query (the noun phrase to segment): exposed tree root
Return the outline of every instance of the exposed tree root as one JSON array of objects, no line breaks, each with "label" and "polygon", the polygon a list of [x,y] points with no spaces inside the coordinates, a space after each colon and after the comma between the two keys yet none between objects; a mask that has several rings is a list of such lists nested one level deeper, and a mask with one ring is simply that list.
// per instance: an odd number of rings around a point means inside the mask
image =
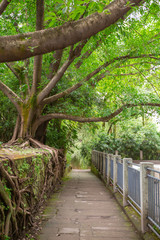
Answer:
[{"label": "exposed tree root", "polygon": [[30,138],[23,142],[18,141],[20,140],[13,141],[6,145],[5,148],[9,145],[10,148],[12,144],[17,144],[22,150],[30,145],[45,150],[37,156],[25,158],[20,160],[14,160],[10,158],[6,159],[7,156],[5,156],[5,160],[1,156],[0,161],[0,239],[4,240],[8,235],[12,240],[16,239],[23,231],[34,224],[34,215],[39,209],[44,202],[46,198],[50,195],[55,187],[57,182],[59,182],[64,172],[64,168],[65,162],[63,152],[61,151],[42,144],[34,139]]}]

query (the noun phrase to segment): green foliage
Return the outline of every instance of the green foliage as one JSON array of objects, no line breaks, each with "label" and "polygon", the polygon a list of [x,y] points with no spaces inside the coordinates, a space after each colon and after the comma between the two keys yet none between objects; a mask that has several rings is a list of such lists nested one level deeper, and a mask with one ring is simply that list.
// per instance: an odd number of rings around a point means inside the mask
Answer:
[{"label": "green foliage", "polygon": [[159,153],[160,147],[160,134],[157,130],[156,125],[150,122],[149,122],[142,126],[142,124],[138,122],[137,123],[130,119],[129,123],[133,125],[131,126],[133,127],[127,126],[122,127],[121,134],[121,145],[119,145],[119,149],[116,149],[123,153],[123,155],[130,156],[134,159],[139,159],[139,151],[142,150],[143,152],[143,158],[147,160],[151,160],[160,159]]},{"label": "green foliage", "polygon": [[14,107],[8,99],[3,95],[1,91],[0,92],[0,111],[0,147],[2,143],[10,140],[13,133],[13,131],[16,119],[16,112]]},{"label": "green foliage", "polygon": [[[32,158],[32,162],[34,165],[34,169],[36,173],[36,174],[40,174],[40,171],[42,166],[42,162],[43,156],[41,155],[37,155],[37,156]],[[45,160],[46,162],[46,157]]]},{"label": "green foliage", "polygon": [[19,175],[20,177],[24,177],[27,173],[30,167],[29,162],[28,164],[27,160],[23,159],[19,165],[18,167],[19,173]]},{"label": "green foliage", "polygon": [[132,158],[135,160],[140,160],[140,150],[144,151],[143,152],[143,160],[155,160],[160,159],[160,134],[158,130],[156,125],[152,122],[146,119],[144,125],[142,124],[141,117],[137,119],[133,119],[115,123],[117,124],[116,137],[113,131],[112,134],[108,134],[108,130],[110,125],[103,127],[99,124],[95,124],[91,126],[86,124],[81,128],[78,134],[78,140],[75,141],[74,147],[71,148],[72,151],[69,152],[67,156],[73,166],[75,165],[79,165],[79,167],[88,167],[91,163],[91,153],[93,149],[100,151],[115,154],[116,149],[122,158],[127,157]]},{"label": "green foliage", "polygon": [[121,123],[121,128],[119,131],[118,138],[116,138],[112,135],[108,135],[104,130],[99,131],[96,138],[95,139],[93,145],[93,149],[100,150],[98,151],[103,151],[114,154],[117,149],[119,153],[122,157],[130,157],[136,160],[140,159],[140,150],[144,151],[143,152],[143,158],[147,160],[151,160],[160,159],[159,153],[160,147],[160,135],[155,126],[153,123],[149,123],[144,126],[140,123],[138,121],[130,120],[128,126],[125,125]]},{"label": "green foliage", "polygon": [[4,240],[10,240],[11,238],[7,236],[4,236]]},{"label": "green foliage", "polygon": [[47,129],[47,133],[46,138],[47,136],[47,142],[45,142],[49,145],[59,149],[62,148],[65,150],[71,146],[72,146],[74,141],[77,137],[78,124],[74,122],[70,122],[66,120],[65,121],[57,120],[52,120],[54,121],[50,121],[50,122]]},{"label": "green foliage", "polygon": [[[3,185],[3,187],[9,198],[10,200],[11,198],[11,192],[12,192],[11,188],[8,187],[6,183],[7,182],[4,178],[2,181]],[[9,206],[6,206],[5,209],[8,210],[9,208]]]}]

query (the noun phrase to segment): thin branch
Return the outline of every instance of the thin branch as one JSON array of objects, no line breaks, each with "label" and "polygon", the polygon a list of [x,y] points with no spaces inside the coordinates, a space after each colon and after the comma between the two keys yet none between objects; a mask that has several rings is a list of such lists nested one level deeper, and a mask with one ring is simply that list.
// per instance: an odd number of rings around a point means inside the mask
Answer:
[{"label": "thin branch", "polygon": [[8,5],[10,4],[11,0],[7,1],[9,0],[2,0],[0,4],[0,15],[4,12]]},{"label": "thin branch", "polygon": [[12,72],[14,74],[19,81],[20,79],[20,78],[16,71],[15,71],[13,67],[12,69],[11,63],[5,63],[5,64]]},{"label": "thin branch", "polygon": [[21,112],[20,109],[20,103],[23,103],[22,99],[16,94],[7,86],[2,82],[0,80],[0,89],[10,100],[14,105],[19,113]]},{"label": "thin branch", "polygon": [[[152,56],[151,58],[156,60],[160,60],[160,58]],[[158,53],[158,55],[159,55],[159,54]]]},{"label": "thin branch", "polygon": [[160,98],[160,96],[152,82],[136,67],[134,65],[133,68],[135,68],[147,81],[152,87],[154,90],[157,96]]},{"label": "thin branch", "polygon": [[107,72],[107,76],[115,76],[113,77],[120,76],[130,76],[139,74],[143,72],[149,71],[153,69],[155,69],[153,68],[155,67],[144,70],[141,72],[139,71],[134,73],[132,72],[120,74],[111,74],[110,71],[105,71]]},{"label": "thin branch", "polygon": [[91,49],[86,51],[82,56],[79,61],[75,64],[75,67],[79,69],[85,59],[87,59],[93,52],[95,50],[98,48],[102,41],[101,39],[99,40],[98,40],[94,48]]},{"label": "thin branch", "polygon": [[150,62],[146,61],[147,62],[140,62],[126,65],[122,65],[115,68],[124,68],[132,66],[146,64],[150,64],[159,65],[158,63],[156,64],[154,62]]},{"label": "thin branch", "polygon": [[[158,34],[154,35],[148,43],[151,43],[157,40],[158,39],[159,41],[160,38],[158,38],[155,37],[159,36],[160,36],[160,31]],[[156,39],[155,39],[153,38],[157,38]]]}]

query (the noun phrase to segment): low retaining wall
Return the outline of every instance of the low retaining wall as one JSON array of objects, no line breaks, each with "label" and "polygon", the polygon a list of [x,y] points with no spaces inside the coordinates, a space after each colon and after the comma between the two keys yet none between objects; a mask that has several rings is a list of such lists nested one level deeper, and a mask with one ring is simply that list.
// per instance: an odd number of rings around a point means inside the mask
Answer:
[{"label": "low retaining wall", "polygon": [[29,227],[32,226],[35,213],[37,213],[40,207],[44,202],[47,197],[52,193],[56,185],[60,180],[63,175],[65,162],[64,157],[62,152],[53,152],[53,154],[47,151],[42,151],[34,149],[32,152],[32,156],[26,154],[25,156],[20,156],[13,158],[6,156],[1,157],[1,152],[0,155],[0,239],[4,240],[13,239],[11,240],[17,239],[20,234]]}]

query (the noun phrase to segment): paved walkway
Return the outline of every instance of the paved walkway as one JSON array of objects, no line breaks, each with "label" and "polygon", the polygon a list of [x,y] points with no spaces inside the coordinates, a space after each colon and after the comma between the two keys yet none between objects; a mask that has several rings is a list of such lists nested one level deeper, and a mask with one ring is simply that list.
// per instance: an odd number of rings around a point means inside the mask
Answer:
[{"label": "paved walkway", "polygon": [[116,240],[120,239],[129,240],[136,240],[140,239],[131,224],[118,205],[110,193],[106,189],[102,182],[90,172],[84,171],[78,171],[74,170],[71,175],[72,179],[66,182],[60,195],[58,200],[51,201],[49,209],[50,209],[50,216],[49,220],[45,222],[42,232],[40,236],[40,240],[105,240]]}]

